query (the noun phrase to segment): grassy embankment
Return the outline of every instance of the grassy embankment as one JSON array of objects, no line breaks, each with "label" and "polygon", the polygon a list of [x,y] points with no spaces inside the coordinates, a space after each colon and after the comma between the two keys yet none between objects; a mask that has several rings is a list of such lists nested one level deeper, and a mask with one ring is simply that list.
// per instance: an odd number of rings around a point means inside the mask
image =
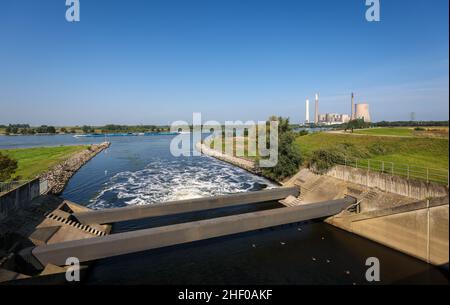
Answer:
[{"label": "grassy embankment", "polygon": [[[342,134],[326,133],[326,132],[310,134],[306,136],[301,136],[296,139],[295,146],[306,162],[311,158],[313,151],[320,149],[331,149],[345,146],[347,155],[351,158],[380,160],[389,162],[393,162],[433,168],[448,168],[449,162],[449,158],[448,139],[422,136],[414,136],[414,128],[374,128],[372,129],[354,131],[361,135]],[[245,137],[244,152],[245,158],[254,159],[254,157],[247,156],[247,140]],[[222,152],[225,152],[225,140],[222,143]],[[233,144],[234,155],[236,155],[236,143]],[[213,140],[209,145],[213,149]],[[444,129],[448,131],[448,127]]]},{"label": "grassy embankment", "polygon": [[89,148],[85,145],[81,146],[69,146],[47,147],[0,150],[1,153],[10,157],[18,161],[18,167],[12,179],[21,180],[25,180],[32,179],[45,172],[54,166],[70,157],[74,154]]},{"label": "grassy embankment", "polygon": [[[225,146],[232,146],[233,148],[233,156],[244,158],[243,159],[253,160],[256,159],[256,156],[249,156],[248,149],[248,140],[246,136],[243,140],[243,144],[240,140],[239,142],[235,137],[234,140],[229,139],[228,141],[222,140],[222,148],[216,147],[217,143],[215,140],[210,141],[209,143],[209,147],[216,150],[221,152],[224,153],[226,152]],[[237,150],[238,148],[243,151],[243,156],[239,155],[239,157],[237,154]],[[257,156],[258,155],[258,151],[256,151]]]},{"label": "grassy embankment", "polygon": [[[449,164],[449,151],[448,146],[449,142],[448,138],[416,137],[412,136],[408,137],[392,137],[393,133],[405,135],[406,131],[393,129],[388,136],[381,129],[375,129],[379,134],[383,132],[383,136],[363,135],[359,136],[355,135],[324,133],[311,134],[306,136],[298,137],[295,142],[296,148],[303,156],[306,162],[310,161],[314,151],[320,150],[339,151],[349,158],[350,165],[356,166],[356,159],[358,159],[358,166],[362,168],[368,168],[370,159],[370,169],[383,171],[397,175],[407,176],[409,167],[410,177],[422,179],[426,179],[427,175],[426,168],[440,169],[436,171],[430,169],[428,173],[430,180],[441,180],[444,182],[445,178],[440,175],[446,176]],[[385,161],[384,166],[381,161]]]}]

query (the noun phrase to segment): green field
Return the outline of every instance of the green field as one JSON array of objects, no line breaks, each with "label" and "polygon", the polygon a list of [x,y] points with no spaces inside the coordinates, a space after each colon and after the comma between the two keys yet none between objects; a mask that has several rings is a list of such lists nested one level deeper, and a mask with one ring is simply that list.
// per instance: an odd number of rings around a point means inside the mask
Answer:
[{"label": "green field", "polygon": [[414,129],[412,128],[404,127],[396,127],[394,128],[372,128],[368,129],[356,130],[353,132],[356,134],[372,135],[385,136],[392,136],[409,137],[413,137],[414,135]]},{"label": "green field", "polygon": [[419,178],[426,178],[427,172],[426,168],[431,168],[430,175],[434,175],[440,179],[440,175],[447,175],[449,163],[449,140],[442,138],[410,137],[363,136],[365,135],[358,136],[343,134],[321,133],[316,133],[296,138],[295,146],[303,156],[306,162],[311,158],[313,151],[321,149],[344,149],[349,160],[350,165],[365,168],[370,167],[375,170],[382,170],[396,174],[406,176],[408,170]]},{"label": "green field", "polygon": [[74,154],[88,148],[88,146],[59,146],[57,147],[49,147],[27,148],[22,149],[0,150],[0,153],[7,155],[18,161],[18,168],[12,179],[25,180],[32,179],[48,170],[52,167],[68,158]]},{"label": "green field", "polygon": [[354,130],[354,134],[359,135],[387,136],[400,137],[433,137],[448,138],[448,127],[423,127],[418,130],[412,127],[382,127],[378,128],[373,128],[357,130]]}]

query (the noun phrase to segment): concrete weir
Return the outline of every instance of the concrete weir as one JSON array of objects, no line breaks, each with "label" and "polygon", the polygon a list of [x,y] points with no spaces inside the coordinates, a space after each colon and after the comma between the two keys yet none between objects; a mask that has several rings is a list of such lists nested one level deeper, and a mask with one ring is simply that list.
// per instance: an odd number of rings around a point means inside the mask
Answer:
[{"label": "concrete weir", "polygon": [[299,194],[299,189],[296,187],[283,188],[285,187],[254,192],[242,193],[212,197],[191,199],[141,206],[133,206],[121,208],[108,209],[73,213],[72,216],[76,218],[81,224],[104,224],[131,220],[152,217],[184,213],[212,209],[262,202],[275,201],[291,196],[297,197]]},{"label": "concrete weir", "polygon": [[[347,198],[323,202],[281,208],[210,219],[141,230],[84,239],[44,245],[35,247],[32,251],[33,256],[44,266],[48,264],[65,265],[67,257],[77,257],[81,263],[109,257],[127,254],[174,245],[245,232],[286,224],[335,215],[355,203],[355,198],[347,197]],[[213,202],[222,202],[221,206],[225,205],[226,198],[222,197],[217,201],[212,198],[208,198]],[[202,201],[207,208],[211,208],[207,200]],[[248,201],[256,202],[256,197],[251,196]],[[238,195],[245,199],[250,193]],[[230,202],[235,202],[236,198],[231,197]],[[169,214],[176,211],[168,209]],[[157,214],[162,216],[162,211]]]}]

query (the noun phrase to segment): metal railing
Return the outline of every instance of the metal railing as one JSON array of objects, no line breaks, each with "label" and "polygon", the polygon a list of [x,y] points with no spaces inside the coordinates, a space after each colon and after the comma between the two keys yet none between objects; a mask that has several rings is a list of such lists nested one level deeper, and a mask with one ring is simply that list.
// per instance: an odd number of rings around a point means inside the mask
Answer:
[{"label": "metal railing", "polygon": [[416,165],[398,163],[380,160],[368,159],[345,158],[344,162],[335,162],[338,164],[365,170],[379,172],[402,177],[409,179],[431,182],[448,185],[449,183],[449,170],[441,168],[442,169],[416,166]]},{"label": "metal railing", "polygon": [[3,194],[15,189],[29,182],[29,181],[20,180],[20,181],[1,182],[0,183],[0,194]]},{"label": "metal railing", "polygon": [[[19,181],[1,182],[0,183],[0,195],[2,195],[14,190],[28,183],[30,183],[34,180],[17,180]],[[49,185],[48,180],[44,179],[40,179],[39,182],[39,194],[42,195],[47,193],[49,189]]]}]

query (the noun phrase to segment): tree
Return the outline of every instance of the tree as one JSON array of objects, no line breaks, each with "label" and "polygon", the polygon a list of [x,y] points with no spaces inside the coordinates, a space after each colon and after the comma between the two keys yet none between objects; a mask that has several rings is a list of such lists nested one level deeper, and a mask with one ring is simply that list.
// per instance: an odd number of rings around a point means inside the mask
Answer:
[{"label": "tree", "polygon": [[18,165],[17,166],[17,161],[13,159],[6,155],[3,155],[0,151],[0,181],[6,181],[10,179],[17,169]]},{"label": "tree", "polygon": [[278,163],[274,167],[264,168],[260,169],[265,176],[275,180],[280,181],[295,174],[299,169],[299,168],[302,163],[302,159],[300,153],[295,149],[294,143],[296,136],[294,132],[293,132],[289,123],[289,118],[276,117],[272,116],[269,120],[272,121],[277,120],[279,124],[278,127]]},{"label": "tree", "polygon": [[88,133],[92,132],[93,129],[89,126],[85,125],[81,127],[83,128],[82,129],[83,133],[87,134]]},{"label": "tree", "polygon": [[349,128],[353,134],[354,129],[359,129],[366,128],[370,127],[370,123],[366,123],[363,119],[354,119],[356,120],[352,120],[345,124],[346,125],[344,127],[346,132]]}]

